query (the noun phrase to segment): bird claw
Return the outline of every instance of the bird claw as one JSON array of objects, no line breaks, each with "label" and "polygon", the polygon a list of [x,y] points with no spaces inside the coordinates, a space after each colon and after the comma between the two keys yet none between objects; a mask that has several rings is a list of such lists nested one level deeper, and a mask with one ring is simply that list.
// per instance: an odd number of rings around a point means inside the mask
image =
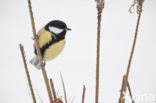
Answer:
[{"label": "bird claw", "polygon": [[38,40],[40,38],[38,37],[40,36],[36,35],[32,37],[32,40]]},{"label": "bird claw", "polygon": [[46,64],[44,60],[43,62],[40,66],[41,69],[44,68]]}]

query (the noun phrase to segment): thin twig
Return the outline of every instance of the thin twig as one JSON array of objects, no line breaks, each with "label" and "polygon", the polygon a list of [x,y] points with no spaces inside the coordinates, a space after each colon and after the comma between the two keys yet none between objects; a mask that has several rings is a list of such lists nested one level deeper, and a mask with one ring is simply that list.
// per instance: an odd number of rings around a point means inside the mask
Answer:
[{"label": "thin twig", "polygon": [[135,103],[135,101],[134,101],[132,93],[129,82],[127,82],[128,89],[132,102],[133,103]]},{"label": "thin twig", "polygon": [[[49,98],[50,102],[51,103],[55,103],[53,101],[52,94],[50,88],[48,77],[46,72],[45,68],[42,68],[42,72],[46,86]],[[33,36],[35,37],[36,36],[36,32],[34,19],[32,9],[31,2],[32,1],[28,0],[28,2],[30,17],[32,26]],[[39,46],[37,39],[34,39],[35,45],[37,52],[38,57],[39,59],[40,65],[43,65],[43,61],[42,56],[40,51]]]},{"label": "thin twig", "polygon": [[99,69],[100,65],[100,36],[101,22],[101,14],[104,7],[104,0],[95,0],[97,3],[98,17],[97,16],[98,21],[97,26],[98,24],[97,31],[97,48],[96,63],[96,89],[95,94],[96,92],[95,97],[95,103],[98,103],[99,95],[99,79],[100,67]]},{"label": "thin twig", "polygon": [[23,48],[22,44],[19,44],[20,49],[22,56],[24,65],[27,78],[29,86],[31,92],[32,98],[34,103],[36,103],[36,100],[34,92],[32,85],[30,76],[27,65],[25,56],[24,47]]},{"label": "thin twig", "polygon": [[65,86],[63,79],[61,72],[60,75],[61,79],[64,92],[64,95],[65,103],[69,103],[67,101],[67,96]]},{"label": "thin twig", "polygon": [[138,18],[136,26],[135,34],[133,44],[130,55],[128,64],[127,71],[125,77],[125,82],[122,82],[125,84],[122,84],[121,94],[120,96],[119,103],[125,103],[125,98],[123,98],[124,96],[123,94],[122,96],[123,92],[126,93],[127,87],[127,83],[130,71],[130,69],[133,57],[134,52],[137,39],[139,26],[142,12],[143,2],[145,0],[137,0],[138,3],[137,8],[138,12],[137,10],[138,16]]},{"label": "thin twig", "polygon": [[99,69],[100,61],[100,27],[101,21],[100,23],[101,19],[101,14],[102,13],[98,12],[98,26],[97,39],[97,51],[96,64],[96,90],[95,103],[98,103],[99,93],[99,77],[100,67]]},{"label": "thin twig", "polygon": [[82,99],[82,103],[84,103],[85,97],[86,88],[84,84],[83,86],[83,90]]},{"label": "thin twig", "polygon": [[50,79],[50,83],[51,85],[52,91],[54,98],[54,102],[56,103],[57,98],[55,90],[54,84],[52,79]]}]

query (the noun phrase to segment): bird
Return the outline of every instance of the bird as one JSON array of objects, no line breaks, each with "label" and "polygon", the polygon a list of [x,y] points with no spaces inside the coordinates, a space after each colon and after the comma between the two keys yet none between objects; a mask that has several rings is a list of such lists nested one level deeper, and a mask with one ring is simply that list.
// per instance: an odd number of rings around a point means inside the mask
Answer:
[{"label": "bird", "polygon": [[34,46],[34,51],[35,55],[30,61],[30,63],[36,67],[38,69],[39,69],[45,66],[46,61],[50,61],[52,60],[60,54],[63,49],[65,45],[65,40],[66,32],[71,30],[71,29],[67,27],[66,23],[60,20],[53,20],[46,24],[43,28],[38,31],[37,35],[32,38],[35,39],[36,39],[39,45],[39,46],[43,60],[43,65],[40,65],[39,59],[37,53],[36,49]]}]

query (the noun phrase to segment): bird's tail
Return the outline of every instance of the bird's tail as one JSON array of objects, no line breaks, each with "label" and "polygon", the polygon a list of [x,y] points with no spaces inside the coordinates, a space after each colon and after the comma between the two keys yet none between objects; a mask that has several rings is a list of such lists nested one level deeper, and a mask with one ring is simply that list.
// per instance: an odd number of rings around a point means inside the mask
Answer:
[{"label": "bird's tail", "polygon": [[38,69],[40,69],[40,65],[38,57],[35,55],[30,61],[30,63],[36,67]]}]

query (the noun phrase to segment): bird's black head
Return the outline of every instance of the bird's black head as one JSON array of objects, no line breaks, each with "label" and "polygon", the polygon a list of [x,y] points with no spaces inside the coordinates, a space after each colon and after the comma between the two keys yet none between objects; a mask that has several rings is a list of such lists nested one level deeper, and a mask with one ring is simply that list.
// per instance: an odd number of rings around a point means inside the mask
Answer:
[{"label": "bird's black head", "polygon": [[72,30],[66,27],[68,26],[62,21],[58,20],[54,20],[54,21],[49,22],[45,27],[46,30],[52,33],[56,36],[56,39],[64,39],[65,37],[66,31]]}]

